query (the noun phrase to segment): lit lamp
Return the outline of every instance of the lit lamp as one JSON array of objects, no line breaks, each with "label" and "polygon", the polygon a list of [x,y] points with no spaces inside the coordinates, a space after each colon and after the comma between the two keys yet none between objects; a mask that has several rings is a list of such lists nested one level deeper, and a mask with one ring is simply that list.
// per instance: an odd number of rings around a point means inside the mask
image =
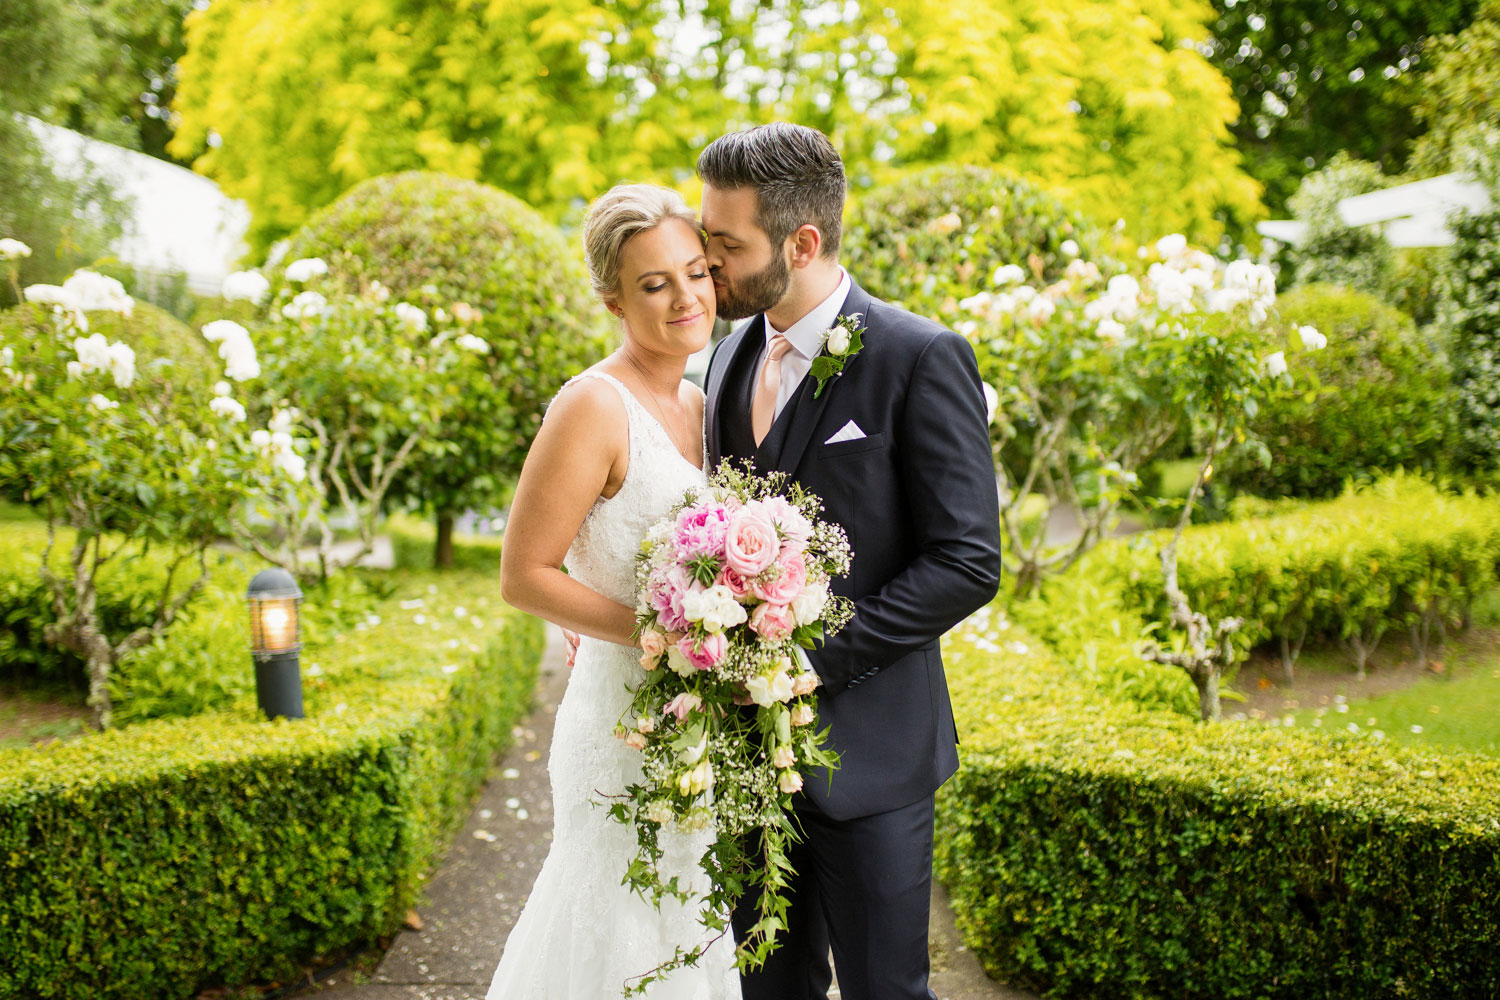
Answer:
[{"label": "lit lamp", "polygon": [[303,718],[303,710],[299,663],[300,645],[299,607],[303,596],[293,576],[280,568],[271,568],[258,573],[250,583],[247,595],[250,613],[250,634],[256,678],[258,706],[269,717]]}]

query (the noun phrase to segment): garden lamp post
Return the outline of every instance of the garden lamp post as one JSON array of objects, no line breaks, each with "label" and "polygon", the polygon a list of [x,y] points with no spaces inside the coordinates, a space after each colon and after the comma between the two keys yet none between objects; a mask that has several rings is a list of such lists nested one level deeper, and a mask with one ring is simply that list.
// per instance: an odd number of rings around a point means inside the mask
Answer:
[{"label": "garden lamp post", "polygon": [[250,583],[247,594],[250,613],[250,630],[259,708],[269,717],[303,718],[303,710],[299,663],[301,649],[299,611],[303,595],[292,575],[278,568],[269,568],[257,574]]}]

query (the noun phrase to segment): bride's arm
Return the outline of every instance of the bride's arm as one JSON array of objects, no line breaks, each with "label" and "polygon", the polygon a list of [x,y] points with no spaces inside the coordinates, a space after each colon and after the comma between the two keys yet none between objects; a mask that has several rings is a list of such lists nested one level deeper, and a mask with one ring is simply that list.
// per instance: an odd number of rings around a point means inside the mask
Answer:
[{"label": "bride's arm", "polygon": [[629,646],[636,621],[634,611],[594,591],[560,570],[567,551],[592,504],[610,487],[619,488],[628,464],[628,420],[617,392],[598,379],[583,379],[564,389],[554,401],[524,463],[506,528],[502,553],[501,590],[506,603],[578,633]]}]

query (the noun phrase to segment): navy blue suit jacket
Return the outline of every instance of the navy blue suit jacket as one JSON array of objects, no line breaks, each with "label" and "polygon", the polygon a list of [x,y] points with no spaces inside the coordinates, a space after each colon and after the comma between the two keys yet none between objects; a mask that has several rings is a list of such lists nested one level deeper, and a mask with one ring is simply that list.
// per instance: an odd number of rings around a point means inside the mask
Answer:
[{"label": "navy blue suit jacket", "polygon": [[[806,794],[832,819],[843,820],[892,810],[931,794],[957,769],[956,731],[939,649],[939,637],[997,593],[1001,567],[998,498],[983,393],[973,350],[965,339],[937,324],[874,298],[854,284],[839,315],[861,314],[863,348],[814,400],[815,378],[805,378],[758,449],[748,435],[750,394],[765,336],[763,316],[718,343],[707,371],[705,429],[711,461],[752,457],[761,471],[784,470],[823,500],[826,517],[845,527],[854,553],[851,574],[833,585],[833,592],[855,600],[855,618],[808,656],[824,684],[819,691],[820,724],[831,726],[831,744],[842,756],[839,770],[810,775]],[[866,435],[858,440],[824,443],[853,419]]]}]

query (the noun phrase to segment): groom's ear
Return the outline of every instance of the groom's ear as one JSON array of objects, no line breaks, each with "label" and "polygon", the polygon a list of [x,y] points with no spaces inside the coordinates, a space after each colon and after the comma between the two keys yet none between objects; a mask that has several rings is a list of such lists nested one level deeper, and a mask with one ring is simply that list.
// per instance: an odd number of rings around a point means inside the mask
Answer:
[{"label": "groom's ear", "polygon": [[791,259],[790,263],[793,268],[802,268],[807,266],[819,257],[823,239],[820,230],[812,224],[803,224],[788,238],[791,242]]}]

